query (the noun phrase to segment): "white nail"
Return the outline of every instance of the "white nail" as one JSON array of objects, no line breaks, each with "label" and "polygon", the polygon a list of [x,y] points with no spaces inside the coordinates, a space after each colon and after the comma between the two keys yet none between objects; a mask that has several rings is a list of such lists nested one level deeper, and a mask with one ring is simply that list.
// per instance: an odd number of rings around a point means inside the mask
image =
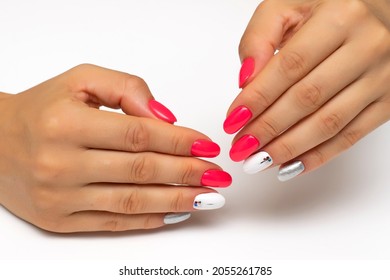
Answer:
[{"label": "white nail", "polygon": [[302,161],[296,161],[284,167],[279,170],[278,179],[283,182],[286,181],[287,181],[297,176],[305,170],[305,167]]},{"label": "white nail", "polygon": [[221,194],[217,193],[203,193],[205,194],[200,194],[195,197],[193,205],[194,209],[203,210],[210,210],[217,209],[223,207],[225,203],[225,199]]},{"label": "white nail", "polygon": [[253,155],[246,159],[243,164],[243,169],[245,173],[250,174],[254,174],[258,172],[262,171],[267,168],[273,164],[273,160],[272,159],[268,153],[263,151],[260,151],[260,152]]},{"label": "white nail", "polygon": [[169,213],[171,214],[166,214],[164,218],[164,223],[168,225],[169,224],[174,224],[182,222],[190,218],[191,217],[191,213]]}]

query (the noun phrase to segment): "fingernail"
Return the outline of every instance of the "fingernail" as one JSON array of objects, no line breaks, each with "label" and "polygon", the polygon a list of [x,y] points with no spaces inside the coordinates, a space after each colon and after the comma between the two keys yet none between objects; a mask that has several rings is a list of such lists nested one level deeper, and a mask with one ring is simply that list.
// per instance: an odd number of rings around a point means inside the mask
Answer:
[{"label": "fingernail", "polygon": [[156,117],[164,121],[172,124],[176,122],[177,120],[176,118],[170,110],[156,100],[150,100],[149,105],[150,110],[151,110]]},{"label": "fingernail", "polygon": [[238,162],[244,160],[257,150],[260,145],[260,142],[252,135],[245,135],[239,139],[232,147],[230,151],[230,157],[233,161]]},{"label": "fingernail", "polygon": [[225,187],[230,186],[232,182],[232,178],[230,174],[224,171],[220,170],[207,170],[202,176],[201,181],[201,185],[205,186],[216,187]]},{"label": "fingernail", "polygon": [[176,224],[184,221],[190,218],[191,217],[191,213],[169,213],[171,214],[166,214],[164,218],[164,224],[168,225],[169,224]]},{"label": "fingernail", "polygon": [[273,160],[272,159],[268,153],[263,151],[260,151],[260,152],[253,155],[248,158],[244,161],[243,168],[244,172],[248,174],[254,174],[264,170],[273,164]]},{"label": "fingernail", "polygon": [[285,166],[280,169],[278,175],[278,179],[283,182],[286,181],[287,181],[297,176],[302,173],[305,169],[305,167],[302,161],[297,161]]},{"label": "fingernail", "polygon": [[200,194],[196,196],[194,200],[193,207],[194,209],[203,210],[209,210],[218,209],[224,206],[225,202],[225,198],[221,195],[218,193],[203,193],[205,194]]},{"label": "fingernail", "polygon": [[239,75],[239,87],[242,88],[250,77],[251,77],[254,71],[255,67],[255,60],[251,57],[249,57],[244,60],[241,67]]},{"label": "fingernail", "polygon": [[191,148],[191,154],[194,156],[199,157],[203,157],[212,158],[218,156],[220,153],[220,149],[219,145],[213,142],[208,140],[204,140],[200,139],[201,140],[196,140],[193,144]]},{"label": "fingernail", "polygon": [[224,122],[223,127],[225,132],[229,134],[232,134],[240,130],[252,117],[252,112],[247,107],[243,106],[239,106],[231,112]]}]

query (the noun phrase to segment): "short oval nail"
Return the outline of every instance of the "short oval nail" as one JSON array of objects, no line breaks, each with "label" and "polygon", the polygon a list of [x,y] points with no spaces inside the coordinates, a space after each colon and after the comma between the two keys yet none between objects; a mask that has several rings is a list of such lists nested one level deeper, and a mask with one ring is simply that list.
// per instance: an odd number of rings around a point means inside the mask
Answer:
[{"label": "short oval nail", "polygon": [[217,193],[203,193],[205,194],[200,194],[196,196],[193,203],[193,207],[194,209],[203,210],[210,210],[217,209],[223,207],[225,203],[225,199],[221,194]]},{"label": "short oval nail", "polygon": [[243,88],[247,81],[252,75],[254,72],[255,66],[255,62],[254,58],[250,57],[249,57],[245,59],[242,64],[239,75],[239,87],[242,88]]},{"label": "short oval nail", "polygon": [[177,120],[173,113],[166,107],[162,104],[159,102],[155,100],[150,100],[149,103],[149,107],[150,109],[157,118],[159,118],[159,119],[172,124],[176,122]]},{"label": "short oval nail", "polygon": [[203,157],[212,158],[218,156],[220,153],[220,149],[219,145],[211,141],[207,140],[199,139],[201,140],[196,140],[192,145],[191,150],[191,154],[194,156],[199,157]]},{"label": "short oval nail", "polygon": [[232,182],[232,178],[230,174],[224,171],[220,170],[214,170],[210,169],[212,170],[207,170],[202,176],[201,181],[201,185],[205,186],[216,187],[226,187],[230,186]]},{"label": "short oval nail", "polygon": [[164,224],[168,225],[169,224],[176,224],[184,221],[190,218],[191,217],[191,213],[186,212],[184,213],[170,213],[165,215],[164,220]]},{"label": "short oval nail", "polygon": [[297,161],[280,168],[278,175],[278,179],[283,182],[287,181],[297,176],[302,173],[305,169],[305,167],[302,161]]},{"label": "short oval nail", "polygon": [[232,147],[230,151],[230,157],[233,161],[238,162],[244,160],[257,150],[260,145],[260,143],[257,139],[257,138],[252,135],[247,134],[249,135],[245,135],[238,140]]},{"label": "short oval nail", "polygon": [[240,130],[243,126],[247,124],[247,123],[252,117],[252,112],[247,107],[243,106],[239,106],[231,112],[224,122],[223,127],[225,132],[229,134],[232,134]]},{"label": "short oval nail", "polygon": [[244,172],[248,174],[254,174],[264,170],[273,164],[273,161],[271,157],[268,153],[264,151],[261,151],[257,153],[253,155],[252,155],[244,161],[243,168]]}]

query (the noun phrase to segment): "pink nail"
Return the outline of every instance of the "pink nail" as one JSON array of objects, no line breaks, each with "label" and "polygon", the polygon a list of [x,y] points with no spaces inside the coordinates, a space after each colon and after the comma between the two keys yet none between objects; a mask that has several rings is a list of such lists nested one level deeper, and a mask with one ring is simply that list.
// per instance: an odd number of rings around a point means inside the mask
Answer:
[{"label": "pink nail", "polygon": [[212,158],[218,156],[220,152],[220,148],[219,145],[211,141],[207,140],[199,139],[201,140],[196,140],[193,144],[191,148],[191,154],[194,156],[199,157],[203,157]]},{"label": "pink nail", "polygon": [[156,117],[164,121],[172,124],[176,122],[177,120],[176,118],[170,110],[156,100],[150,100],[149,103],[149,107],[150,109]]},{"label": "pink nail", "polygon": [[252,75],[254,71],[255,67],[255,60],[251,57],[249,57],[244,60],[240,70],[239,77],[239,87],[242,88],[243,88],[247,81]]},{"label": "pink nail", "polygon": [[257,150],[260,145],[260,142],[252,135],[245,135],[239,139],[232,147],[230,151],[230,157],[233,161],[238,162],[246,159],[247,158]]},{"label": "pink nail", "polygon": [[224,131],[229,134],[232,134],[240,130],[252,117],[252,112],[247,107],[243,106],[238,107],[232,111],[226,119],[223,125]]},{"label": "pink nail", "polygon": [[220,170],[207,170],[203,175],[201,179],[201,183],[203,186],[218,187],[226,187],[232,184],[232,178],[230,174],[224,171]]}]

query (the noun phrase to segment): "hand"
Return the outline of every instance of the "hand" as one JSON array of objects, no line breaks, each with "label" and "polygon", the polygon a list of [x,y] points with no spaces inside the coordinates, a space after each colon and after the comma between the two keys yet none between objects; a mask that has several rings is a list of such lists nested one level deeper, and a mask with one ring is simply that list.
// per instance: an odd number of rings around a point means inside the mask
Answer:
[{"label": "hand", "polygon": [[[219,147],[206,136],[191,129],[174,126],[155,117],[171,122],[175,121],[173,114],[153,98],[146,84],[138,77],[90,65],[82,65],[17,95],[0,94],[0,130],[2,136],[0,140],[0,203],[21,218],[45,230],[57,232],[102,231],[118,231],[161,227],[165,224],[180,222],[189,217],[189,212],[199,209],[215,209],[223,206],[224,198],[213,190],[202,186],[227,187],[231,182],[231,176],[214,164],[198,159],[193,156],[212,157],[219,155]],[[128,115],[98,110],[101,105],[121,109]]]},{"label": "hand", "polygon": [[229,155],[235,161],[244,161],[244,170],[249,173],[255,173],[268,167],[282,164],[279,174],[279,179],[284,181],[316,169],[348,148],[377,127],[390,119],[390,2],[385,0],[368,1],[348,0],[267,0],[260,4],[249,24],[240,44],[240,56],[243,63],[240,73],[240,87],[244,88],[231,105],[223,127],[227,133],[234,133],[243,128],[236,136]]}]

